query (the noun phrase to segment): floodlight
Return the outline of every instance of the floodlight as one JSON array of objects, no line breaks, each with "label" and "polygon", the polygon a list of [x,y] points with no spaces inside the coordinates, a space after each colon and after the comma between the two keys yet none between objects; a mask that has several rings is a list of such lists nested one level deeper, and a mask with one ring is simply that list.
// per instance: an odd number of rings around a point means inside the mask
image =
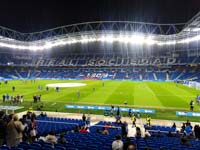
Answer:
[{"label": "floodlight", "polygon": [[111,42],[115,41],[115,37],[114,39],[112,35],[108,35],[105,37],[105,41],[109,43],[113,43]]},{"label": "floodlight", "polygon": [[155,42],[151,36],[148,36],[145,41],[145,44],[150,45],[152,45],[156,43],[156,40]]},{"label": "floodlight", "polygon": [[136,44],[140,44],[144,43],[144,36],[143,35],[139,35],[135,34],[136,35],[132,35],[131,38],[131,43]]},{"label": "floodlight", "polygon": [[196,32],[200,31],[200,28],[193,28],[192,31]]}]

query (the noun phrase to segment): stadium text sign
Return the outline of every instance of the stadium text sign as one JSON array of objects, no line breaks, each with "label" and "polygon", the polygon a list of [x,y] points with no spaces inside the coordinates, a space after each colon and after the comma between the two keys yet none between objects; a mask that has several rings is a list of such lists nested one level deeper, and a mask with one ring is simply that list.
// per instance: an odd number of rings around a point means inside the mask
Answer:
[{"label": "stadium text sign", "polygon": [[[62,56],[58,58],[56,57],[51,58],[51,59],[47,57],[38,57],[33,60],[31,55],[27,56],[15,55],[9,57],[10,59],[11,57],[10,62],[16,62],[11,65],[20,65],[22,64],[28,66],[126,66],[149,65],[168,65],[183,64],[184,62],[180,59],[172,57],[162,57],[156,58],[158,57],[150,58],[126,58],[116,57],[100,58],[95,56],[87,57],[82,56],[74,57],[69,56],[69,58]],[[26,62],[23,61],[27,60],[26,61]]]},{"label": "stadium text sign", "polygon": [[179,116],[187,116],[200,117],[200,113],[198,112],[182,112],[176,111],[176,115]]},{"label": "stadium text sign", "polygon": [[[111,108],[112,107],[102,106],[91,106],[75,105],[66,105],[65,107],[69,109],[83,109],[98,110],[110,110]],[[142,109],[128,108],[120,108],[121,111],[125,112],[129,112],[131,109],[131,112],[142,113],[155,114],[155,110],[146,109]],[[115,107],[114,109],[116,112],[118,108]]]}]

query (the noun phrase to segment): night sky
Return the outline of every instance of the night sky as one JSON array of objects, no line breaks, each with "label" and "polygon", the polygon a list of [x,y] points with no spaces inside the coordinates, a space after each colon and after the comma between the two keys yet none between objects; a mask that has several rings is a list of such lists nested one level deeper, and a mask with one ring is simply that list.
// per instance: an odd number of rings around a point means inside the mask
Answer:
[{"label": "night sky", "polygon": [[67,0],[63,1],[59,0],[54,0],[54,2],[41,0],[40,1],[34,0],[28,0],[24,1],[20,0],[7,0],[1,1],[0,8],[0,26],[2,26],[16,30],[22,32],[31,32],[44,30],[60,26],[76,23],[91,21],[107,20],[108,21],[114,20],[129,21],[139,21],[159,23],[179,23],[186,22],[193,17],[196,13],[200,11],[200,0]]}]

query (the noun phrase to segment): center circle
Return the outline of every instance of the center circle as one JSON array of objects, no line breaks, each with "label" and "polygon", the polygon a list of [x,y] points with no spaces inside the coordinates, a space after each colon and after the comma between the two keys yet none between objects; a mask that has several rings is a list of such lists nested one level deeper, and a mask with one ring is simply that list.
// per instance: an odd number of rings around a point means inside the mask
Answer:
[{"label": "center circle", "polygon": [[51,83],[53,84],[48,84],[45,86],[50,87],[61,87],[59,88],[68,87],[80,87],[88,85],[84,83]]}]

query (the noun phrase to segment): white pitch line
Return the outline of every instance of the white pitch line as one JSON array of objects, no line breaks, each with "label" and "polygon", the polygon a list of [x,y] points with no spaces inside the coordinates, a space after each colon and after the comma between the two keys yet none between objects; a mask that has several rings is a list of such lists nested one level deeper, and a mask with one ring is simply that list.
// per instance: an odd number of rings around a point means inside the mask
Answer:
[{"label": "white pitch line", "polygon": [[53,106],[57,104],[55,103],[50,104]]},{"label": "white pitch line", "polygon": [[188,97],[195,98],[195,96],[190,96],[178,95],[170,95],[158,94],[154,94],[157,96],[161,96],[166,97],[175,96],[184,97]]}]

